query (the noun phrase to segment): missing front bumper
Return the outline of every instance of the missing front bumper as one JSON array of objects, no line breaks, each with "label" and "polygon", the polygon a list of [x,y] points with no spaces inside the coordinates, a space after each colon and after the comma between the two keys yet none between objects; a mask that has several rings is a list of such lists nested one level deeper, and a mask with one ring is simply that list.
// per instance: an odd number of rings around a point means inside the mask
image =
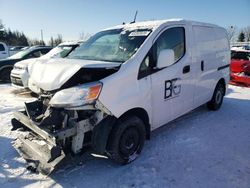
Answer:
[{"label": "missing front bumper", "polygon": [[13,146],[18,152],[27,162],[27,169],[34,171],[40,172],[47,175],[51,173],[61,163],[65,157],[65,154],[63,150],[57,143],[58,140],[62,139],[65,135],[69,137],[75,135],[76,135],[76,128],[75,127],[64,129],[53,134],[47,132],[37,125],[27,116],[25,111],[21,112],[14,112],[14,118],[12,121],[13,128],[16,129],[21,128],[29,131],[24,131],[24,135],[21,134],[14,142]]},{"label": "missing front bumper", "polygon": [[30,141],[29,139],[19,137],[14,143],[13,145],[18,152],[27,162],[27,169],[28,169],[35,172],[40,172],[43,174],[47,175],[51,173],[60,163],[65,158],[65,154],[64,153],[59,147],[55,146],[50,147],[50,146],[46,144],[40,145],[42,144],[38,144],[40,140],[39,139],[38,143],[34,142],[34,140]]}]

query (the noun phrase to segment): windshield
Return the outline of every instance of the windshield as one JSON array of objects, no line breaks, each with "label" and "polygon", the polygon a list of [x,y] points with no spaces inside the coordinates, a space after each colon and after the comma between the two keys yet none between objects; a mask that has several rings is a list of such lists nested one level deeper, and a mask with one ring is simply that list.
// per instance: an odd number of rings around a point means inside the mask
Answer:
[{"label": "windshield", "polygon": [[130,30],[116,29],[114,30],[109,30],[100,32],[96,34],[84,43],[70,54],[67,58],[75,59],[94,60],[99,61],[122,62],[126,61],[136,52],[147,37],[150,34],[151,30],[145,29],[138,29]]},{"label": "windshield", "polygon": [[70,45],[62,45],[58,46],[49,51],[48,53],[41,57],[46,58],[50,58],[59,57],[63,58],[67,56],[70,51],[71,51],[74,46]]},{"label": "windshield", "polygon": [[231,51],[231,59],[239,59],[246,60],[250,60],[250,52],[246,52],[236,51]]}]

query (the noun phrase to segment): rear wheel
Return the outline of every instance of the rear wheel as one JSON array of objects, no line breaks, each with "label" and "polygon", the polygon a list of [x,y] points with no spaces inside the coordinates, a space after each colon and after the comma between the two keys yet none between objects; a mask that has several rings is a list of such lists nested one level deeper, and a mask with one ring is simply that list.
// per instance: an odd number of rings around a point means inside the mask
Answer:
[{"label": "rear wheel", "polygon": [[11,80],[10,77],[11,72],[12,68],[4,68],[0,73],[0,80],[4,82],[10,83]]},{"label": "rear wheel", "polygon": [[145,141],[146,132],[145,130],[145,126],[142,120],[135,116],[131,117],[129,117],[117,123],[114,127],[109,138],[108,149],[108,153],[110,158],[114,161],[121,164],[126,164],[131,162],[135,160],[141,152]]},{"label": "rear wheel", "polygon": [[218,83],[216,87],[212,98],[207,104],[208,109],[213,110],[214,110],[214,111],[219,109],[221,107],[223,100],[223,98],[225,94],[225,89],[224,84],[220,83]]}]

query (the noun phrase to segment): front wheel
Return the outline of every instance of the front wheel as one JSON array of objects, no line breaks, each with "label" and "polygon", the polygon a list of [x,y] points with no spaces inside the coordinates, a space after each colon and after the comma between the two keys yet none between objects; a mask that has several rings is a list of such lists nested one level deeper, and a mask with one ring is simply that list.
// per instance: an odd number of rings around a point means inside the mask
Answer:
[{"label": "front wheel", "polygon": [[221,107],[223,100],[223,98],[225,94],[225,88],[223,84],[222,83],[218,83],[216,87],[212,98],[207,104],[208,109],[216,111],[217,110]]},{"label": "front wheel", "polygon": [[117,123],[114,127],[109,138],[109,141],[107,151],[110,158],[114,161],[121,164],[127,164],[135,160],[141,152],[144,144],[146,135],[145,126],[142,120],[136,116],[132,116],[125,119]]}]

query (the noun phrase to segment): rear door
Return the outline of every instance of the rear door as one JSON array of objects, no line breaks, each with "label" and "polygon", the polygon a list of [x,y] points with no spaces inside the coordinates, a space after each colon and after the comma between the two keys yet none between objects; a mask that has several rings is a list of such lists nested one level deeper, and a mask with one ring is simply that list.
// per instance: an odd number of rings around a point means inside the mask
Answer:
[{"label": "rear door", "polygon": [[194,41],[193,55],[194,65],[195,63],[194,69],[196,80],[195,92],[194,99],[194,103],[195,107],[197,107],[207,102],[211,99],[215,85],[215,79],[217,76],[217,70],[218,66],[216,63],[216,48],[214,31],[212,27],[194,25],[192,28]]}]

